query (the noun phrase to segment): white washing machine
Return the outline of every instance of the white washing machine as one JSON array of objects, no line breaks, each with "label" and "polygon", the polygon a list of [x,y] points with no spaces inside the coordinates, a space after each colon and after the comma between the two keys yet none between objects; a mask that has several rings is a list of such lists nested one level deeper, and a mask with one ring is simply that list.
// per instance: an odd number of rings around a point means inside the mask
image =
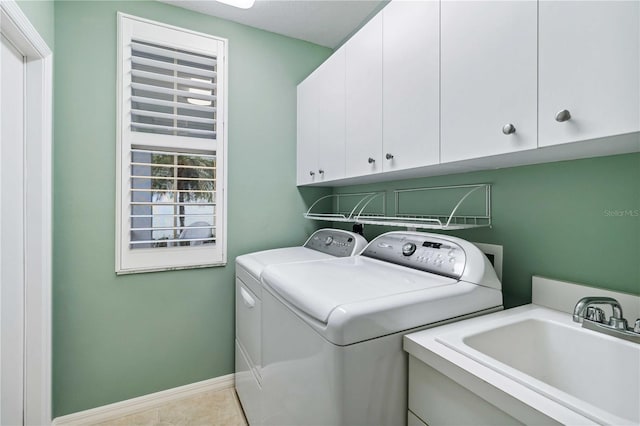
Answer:
[{"label": "white washing machine", "polygon": [[367,242],[362,236],[352,232],[333,229],[317,230],[302,246],[274,249],[247,254],[236,257],[236,305],[235,382],[236,390],[250,424],[260,424],[261,420],[261,321],[261,309],[262,287],[260,280],[261,274],[266,266],[285,263],[321,260],[355,255],[365,247]]},{"label": "white washing machine", "polygon": [[376,237],[361,254],[354,257],[314,262],[268,266],[262,273],[263,291],[262,391],[264,399],[263,425],[406,425],[407,401],[407,360],[402,348],[402,336],[406,333],[502,309],[501,285],[489,260],[476,246],[462,239],[442,235],[414,232],[392,232]]}]

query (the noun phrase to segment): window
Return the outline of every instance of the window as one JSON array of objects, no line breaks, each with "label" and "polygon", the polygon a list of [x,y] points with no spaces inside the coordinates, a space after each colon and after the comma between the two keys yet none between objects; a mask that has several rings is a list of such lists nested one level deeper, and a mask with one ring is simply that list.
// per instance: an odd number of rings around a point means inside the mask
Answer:
[{"label": "window", "polygon": [[226,40],[119,13],[118,89],[117,218],[116,273],[127,273],[221,265],[226,264],[226,133],[225,129],[226,97]]}]

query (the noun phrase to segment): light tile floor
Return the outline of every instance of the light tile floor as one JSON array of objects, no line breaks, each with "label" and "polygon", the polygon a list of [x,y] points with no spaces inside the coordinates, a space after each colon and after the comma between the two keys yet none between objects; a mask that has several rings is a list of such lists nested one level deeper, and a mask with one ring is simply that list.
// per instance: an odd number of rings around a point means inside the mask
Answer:
[{"label": "light tile floor", "polygon": [[158,407],[97,424],[96,426],[208,426],[213,425],[218,426],[248,426],[234,389],[226,389],[219,391],[210,391],[186,398],[177,400]]}]

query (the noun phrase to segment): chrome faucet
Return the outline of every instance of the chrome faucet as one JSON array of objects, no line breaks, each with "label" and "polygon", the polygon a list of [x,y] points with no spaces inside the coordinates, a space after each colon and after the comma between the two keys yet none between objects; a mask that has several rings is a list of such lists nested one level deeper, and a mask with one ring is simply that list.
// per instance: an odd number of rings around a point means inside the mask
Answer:
[{"label": "chrome faucet", "polygon": [[[573,321],[581,323],[584,318],[588,308],[592,306],[597,304],[602,305],[606,304],[612,306],[613,314],[612,318],[618,319],[623,319],[622,308],[618,301],[616,299],[608,297],[584,297],[578,301],[578,302],[575,306],[573,314]],[[591,318],[585,317],[589,320]]]},{"label": "chrome faucet", "polygon": [[[578,301],[574,308],[573,317],[574,322],[582,323],[582,327],[635,342],[640,344],[640,319],[636,320],[634,328],[628,328],[627,321],[623,316],[621,304],[615,299],[608,297],[584,297]],[[612,309],[612,316],[605,323],[605,315],[603,310],[592,305],[609,305]]]}]

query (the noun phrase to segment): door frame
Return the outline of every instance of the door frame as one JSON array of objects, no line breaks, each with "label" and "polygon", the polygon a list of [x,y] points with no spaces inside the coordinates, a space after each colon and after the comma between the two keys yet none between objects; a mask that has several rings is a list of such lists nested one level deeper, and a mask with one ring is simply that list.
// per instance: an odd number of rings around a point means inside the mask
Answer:
[{"label": "door frame", "polygon": [[15,45],[26,58],[25,68],[25,149],[24,153],[25,193],[25,231],[24,240],[25,276],[24,385],[24,424],[51,424],[52,416],[51,364],[52,358],[51,296],[52,256],[52,88],[53,57],[51,50],[14,0],[0,0],[0,29],[3,35]]}]

